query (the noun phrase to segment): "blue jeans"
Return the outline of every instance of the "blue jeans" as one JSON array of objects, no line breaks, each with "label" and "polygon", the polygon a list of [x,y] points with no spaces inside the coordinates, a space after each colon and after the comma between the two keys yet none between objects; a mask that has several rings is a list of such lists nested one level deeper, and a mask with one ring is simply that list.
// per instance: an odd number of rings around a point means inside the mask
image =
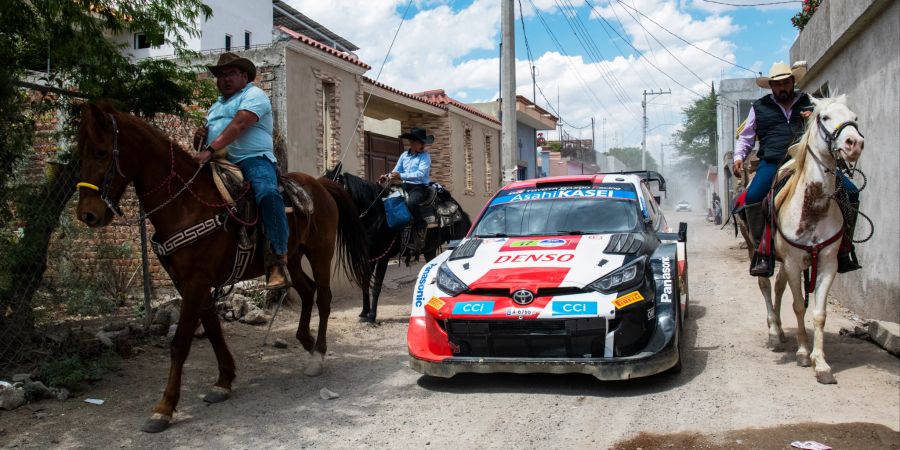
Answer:
[{"label": "blue jeans", "polygon": [[[770,189],[779,167],[777,163],[770,162],[762,160],[756,170],[756,174],[746,192],[745,204],[753,204],[761,202],[765,197]],[[859,203],[859,192],[856,186],[841,172],[839,176],[844,189],[847,193],[850,202]]]},{"label": "blue jeans", "polygon": [[260,156],[242,160],[238,164],[245,178],[251,185],[255,194],[255,198],[273,252],[278,255],[286,254],[289,235],[288,223],[284,208],[284,202],[278,190],[277,178],[275,165],[265,157]]}]

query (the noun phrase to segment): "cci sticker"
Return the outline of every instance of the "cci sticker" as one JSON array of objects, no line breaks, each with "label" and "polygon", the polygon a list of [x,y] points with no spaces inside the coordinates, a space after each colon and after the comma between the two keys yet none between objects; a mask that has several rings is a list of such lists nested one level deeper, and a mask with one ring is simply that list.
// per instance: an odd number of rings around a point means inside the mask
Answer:
[{"label": "cci sticker", "polygon": [[441,299],[437,297],[433,296],[428,302],[426,305],[438,311],[447,303]]},{"label": "cci sticker", "polygon": [[618,298],[612,302],[618,310],[620,309],[637,302],[644,300],[644,298],[639,291],[635,291],[623,296]]},{"label": "cci sticker", "polygon": [[552,315],[556,316],[571,315],[597,315],[598,311],[597,303],[593,302],[579,301],[554,301],[552,304]]},{"label": "cci sticker", "polygon": [[455,304],[452,311],[453,314],[464,315],[492,315],[494,302],[492,301],[477,301],[475,302],[460,302]]}]

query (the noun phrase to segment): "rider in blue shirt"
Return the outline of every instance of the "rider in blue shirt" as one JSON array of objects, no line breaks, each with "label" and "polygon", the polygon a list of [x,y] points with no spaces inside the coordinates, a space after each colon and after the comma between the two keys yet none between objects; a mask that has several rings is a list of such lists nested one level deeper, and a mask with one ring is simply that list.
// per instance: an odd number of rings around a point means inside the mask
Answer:
[{"label": "rider in blue shirt", "polygon": [[434,142],[434,135],[428,135],[425,128],[412,128],[409,133],[400,134],[400,138],[408,139],[410,144],[409,149],[401,155],[390,176],[394,179],[402,180],[404,189],[407,193],[407,202],[413,221],[413,226],[416,232],[418,250],[424,248],[426,229],[427,225],[422,214],[420,204],[428,199],[428,186],[430,179],[431,158],[425,146]]}]

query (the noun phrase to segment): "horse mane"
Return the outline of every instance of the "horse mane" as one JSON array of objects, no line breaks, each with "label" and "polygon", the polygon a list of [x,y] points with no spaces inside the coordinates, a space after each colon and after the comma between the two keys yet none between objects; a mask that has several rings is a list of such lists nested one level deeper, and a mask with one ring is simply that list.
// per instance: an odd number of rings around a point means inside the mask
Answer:
[{"label": "horse mane", "polygon": [[[174,146],[176,150],[181,150],[175,154],[182,153],[188,156],[188,153],[176,140],[172,138],[156,125],[132,114],[118,110],[111,101],[101,100],[94,103],[103,113],[110,114],[114,116],[119,125],[131,125],[141,130],[146,132],[154,138],[166,143],[170,143]],[[79,130],[79,140],[88,137],[93,140],[97,140],[97,134],[94,114],[87,113],[82,115]],[[90,107],[86,103],[85,108]]]},{"label": "horse mane", "polygon": [[788,180],[784,187],[778,194],[775,199],[775,207],[779,209],[785,201],[792,196],[801,178],[800,174],[805,166],[810,145],[813,138],[818,131],[816,124],[818,118],[822,111],[835,102],[837,98],[823,98],[818,101],[812,113],[806,121],[806,125],[805,130],[799,141],[789,147],[788,152],[793,158],[779,169],[779,173],[786,170],[795,169],[795,175]]}]

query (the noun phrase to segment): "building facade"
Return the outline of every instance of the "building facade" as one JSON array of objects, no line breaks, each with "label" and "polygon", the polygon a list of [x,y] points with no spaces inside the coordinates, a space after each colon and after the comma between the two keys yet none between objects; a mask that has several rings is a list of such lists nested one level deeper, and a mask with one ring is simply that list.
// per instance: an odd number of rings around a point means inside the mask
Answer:
[{"label": "building facade", "polygon": [[[900,265],[896,262],[900,251],[900,223],[896,206],[900,191],[897,176],[898,161],[897,126],[900,122],[900,88],[897,78],[900,73],[900,3],[895,0],[824,1],[798,37],[790,51],[792,61],[807,60],[808,72],[800,86],[806,91],[834,95],[846,94],[848,107],[859,115],[859,127],[866,139],[866,145],[858,166],[867,176],[868,183],[861,195],[861,210],[871,218],[875,228],[871,241],[855,246],[864,269],[837,276],[831,291],[839,301],[864,317],[895,321],[900,317]],[[857,228],[857,238],[866,236],[871,228],[862,218]],[[862,184],[858,176],[855,182]]]}]

